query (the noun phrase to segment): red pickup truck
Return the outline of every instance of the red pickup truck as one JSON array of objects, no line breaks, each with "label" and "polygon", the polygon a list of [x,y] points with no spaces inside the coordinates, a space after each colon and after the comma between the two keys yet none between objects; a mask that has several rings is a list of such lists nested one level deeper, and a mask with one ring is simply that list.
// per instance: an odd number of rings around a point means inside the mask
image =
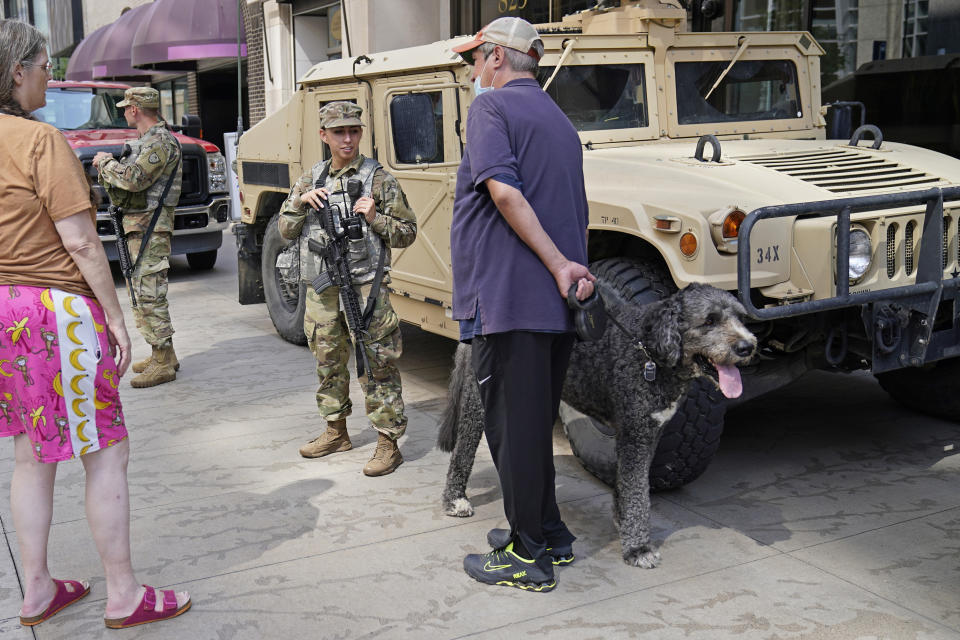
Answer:
[{"label": "red pickup truck", "polygon": [[[216,144],[178,132],[176,136],[181,143],[183,151],[183,174],[181,195],[175,212],[172,254],[185,254],[191,268],[197,270],[211,269],[215,264],[218,250],[222,243],[222,233],[230,222],[230,203],[224,157]],[[48,86],[46,106],[34,112],[35,117],[56,127],[63,132],[96,187],[96,171],[92,166],[93,155],[102,150],[118,156],[125,142],[138,137],[137,131],[128,127],[122,111],[116,107],[129,85],[104,82],[51,81]],[[97,229],[110,260],[117,260],[115,237],[106,211],[109,203],[105,193],[101,193],[103,201],[97,216]]]}]

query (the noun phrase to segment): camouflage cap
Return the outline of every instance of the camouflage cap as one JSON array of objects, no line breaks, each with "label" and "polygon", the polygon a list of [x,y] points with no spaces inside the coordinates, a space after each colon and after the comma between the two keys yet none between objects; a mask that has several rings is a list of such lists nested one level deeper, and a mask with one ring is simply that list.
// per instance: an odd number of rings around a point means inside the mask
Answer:
[{"label": "camouflage cap", "polygon": [[134,87],[127,89],[124,93],[124,99],[116,105],[121,108],[131,105],[143,108],[159,109],[159,93],[156,89],[149,87]]},{"label": "camouflage cap", "polygon": [[347,126],[364,126],[360,118],[364,110],[359,106],[353,103],[345,101],[336,101],[327,104],[320,108],[319,113],[320,127],[324,129]]}]

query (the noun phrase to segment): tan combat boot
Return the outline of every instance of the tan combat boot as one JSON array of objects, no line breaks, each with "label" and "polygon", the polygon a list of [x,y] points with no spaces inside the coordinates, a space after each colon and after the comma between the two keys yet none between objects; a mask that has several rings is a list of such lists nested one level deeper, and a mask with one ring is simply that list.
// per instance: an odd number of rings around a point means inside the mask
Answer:
[{"label": "tan combat boot", "polygon": [[[134,373],[141,373],[145,371],[150,362],[154,359],[154,355],[158,348],[152,346],[152,351],[150,356],[142,360],[132,364],[131,368]],[[180,367],[180,364],[178,360],[171,344],[170,348],[173,353],[172,357],[173,361],[174,370],[178,371]]]},{"label": "tan combat boot", "polygon": [[300,455],[306,458],[316,458],[325,456],[332,453],[347,451],[353,448],[347,431],[345,418],[334,421],[330,421],[325,432],[299,449]]},{"label": "tan combat boot", "polygon": [[142,373],[131,380],[131,386],[135,388],[146,388],[172,381],[176,379],[176,369],[174,364],[176,360],[172,345],[165,348],[156,349],[153,353],[149,363]]},{"label": "tan combat boot", "polygon": [[363,468],[363,473],[367,476],[380,476],[390,474],[403,463],[403,459],[398,447],[397,442],[382,433],[379,432],[377,446],[374,455]]}]

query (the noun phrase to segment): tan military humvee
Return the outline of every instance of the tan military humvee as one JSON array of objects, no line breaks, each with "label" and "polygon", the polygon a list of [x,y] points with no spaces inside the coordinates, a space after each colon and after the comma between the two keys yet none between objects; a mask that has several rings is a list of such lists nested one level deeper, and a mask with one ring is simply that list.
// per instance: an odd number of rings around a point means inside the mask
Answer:
[{"label": "tan military humvee", "polygon": [[[865,140],[827,140],[820,98],[819,45],[806,32],[688,33],[686,10],[658,0],[645,0],[614,9],[585,11],[539,27],[546,48],[540,79],[580,132],[590,210],[589,249],[593,272],[609,279],[637,303],[653,300],[695,280],[740,293],[762,346],[758,364],[745,374],[745,396],[752,397],[788,382],[811,368],[874,371],[891,394],[914,407],[952,417],[960,414],[960,329],[954,302],[960,273],[960,160],[915,147],[884,141],[874,127]],[[258,124],[242,136],[237,156],[245,205],[239,230],[241,303],[266,299],[270,315],[283,338],[302,343],[303,291],[279,279],[275,261],[283,247],[274,218],[294,181],[323,155],[317,120],[318,107],[331,100],[351,100],[363,106],[366,129],[361,152],[376,158],[400,180],[420,223],[415,245],[394,253],[391,288],[394,305],[403,320],[453,338],[449,233],[456,173],[465,138],[466,115],[472,98],[470,70],[451,49],[464,38],[317,65],[299,80],[302,87],[283,109]],[[717,446],[725,406],[703,401],[710,392],[705,384],[690,396],[663,436],[651,476],[654,488],[678,486],[701,474]],[[588,467],[600,472],[609,442],[602,425],[566,416],[572,444]]]}]

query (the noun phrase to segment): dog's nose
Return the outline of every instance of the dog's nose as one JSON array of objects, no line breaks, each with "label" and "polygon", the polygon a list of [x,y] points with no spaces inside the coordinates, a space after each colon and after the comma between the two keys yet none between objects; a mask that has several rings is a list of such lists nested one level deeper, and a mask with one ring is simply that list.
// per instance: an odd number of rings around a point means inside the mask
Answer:
[{"label": "dog's nose", "polygon": [[745,340],[739,340],[734,345],[733,349],[737,356],[742,357],[747,357],[751,355],[755,349],[755,345],[753,342]]}]

